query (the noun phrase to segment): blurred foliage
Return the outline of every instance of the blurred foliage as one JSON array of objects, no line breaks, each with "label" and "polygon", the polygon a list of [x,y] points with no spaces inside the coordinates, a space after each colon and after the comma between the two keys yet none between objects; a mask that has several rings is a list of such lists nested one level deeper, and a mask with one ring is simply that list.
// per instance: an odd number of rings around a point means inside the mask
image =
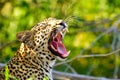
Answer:
[{"label": "blurred foliage", "polygon": [[[13,56],[17,49],[20,45],[20,43],[16,41],[16,34],[17,32],[32,28],[36,23],[40,21],[49,17],[53,17],[57,18],[66,19],[68,18],[69,32],[66,36],[64,40],[64,42],[68,50],[71,50],[71,53],[68,59],[70,59],[79,55],[92,54],[106,54],[115,50],[119,48],[119,38],[119,24],[117,27],[116,31],[117,33],[115,35],[111,32],[104,35],[99,39],[95,42],[93,46],[91,46],[92,42],[96,39],[103,33],[111,27],[120,17],[120,9],[119,4],[120,6],[120,0],[0,0],[0,52],[0,62],[6,62]],[[86,58],[79,58],[69,63],[75,70],[77,73],[95,76],[103,76],[111,78],[115,77],[115,76],[120,78],[120,56],[111,55],[107,57]],[[70,69],[66,70],[66,66],[62,65],[63,66],[59,66],[55,67],[55,69],[63,71],[67,70],[69,73]],[[117,38],[116,44],[114,45],[112,44],[115,37],[116,40]],[[118,68],[116,76],[115,74],[114,76],[116,65]],[[84,53],[80,54],[81,50],[85,50]]]}]

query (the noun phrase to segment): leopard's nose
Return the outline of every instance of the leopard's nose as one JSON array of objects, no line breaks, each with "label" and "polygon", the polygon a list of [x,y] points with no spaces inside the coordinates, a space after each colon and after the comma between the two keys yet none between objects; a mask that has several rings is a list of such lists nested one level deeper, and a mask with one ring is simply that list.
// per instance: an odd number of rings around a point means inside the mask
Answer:
[{"label": "leopard's nose", "polygon": [[63,21],[58,24],[64,27],[63,28],[63,29],[67,27],[67,24]]}]

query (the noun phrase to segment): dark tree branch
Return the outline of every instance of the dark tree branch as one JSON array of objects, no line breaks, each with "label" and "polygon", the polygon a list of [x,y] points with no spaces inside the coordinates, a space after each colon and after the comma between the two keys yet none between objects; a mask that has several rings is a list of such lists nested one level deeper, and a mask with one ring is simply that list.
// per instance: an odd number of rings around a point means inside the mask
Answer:
[{"label": "dark tree branch", "polygon": [[83,75],[70,73],[62,72],[57,71],[53,71],[53,76],[55,80],[120,80],[120,79],[110,79],[103,77],[96,77]]},{"label": "dark tree branch", "polygon": [[18,41],[16,40],[12,40],[14,41],[10,41],[1,46],[0,45],[0,50],[1,50],[10,45],[15,43],[16,42]]}]

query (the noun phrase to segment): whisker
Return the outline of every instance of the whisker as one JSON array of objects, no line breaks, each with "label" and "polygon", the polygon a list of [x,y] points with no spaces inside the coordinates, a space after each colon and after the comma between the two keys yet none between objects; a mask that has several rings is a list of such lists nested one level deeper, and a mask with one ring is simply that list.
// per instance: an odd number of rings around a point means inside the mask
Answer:
[{"label": "whisker", "polygon": [[67,24],[73,19],[74,19],[75,16],[73,15],[71,15],[64,19],[64,20]]}]

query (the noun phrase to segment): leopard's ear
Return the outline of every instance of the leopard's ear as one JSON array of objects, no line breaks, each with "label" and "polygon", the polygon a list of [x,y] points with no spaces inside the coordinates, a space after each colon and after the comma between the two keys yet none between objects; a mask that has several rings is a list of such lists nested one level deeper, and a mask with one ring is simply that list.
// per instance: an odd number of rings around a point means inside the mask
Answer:
[{"label": "leopard's ear", "polygon": [[31,32],[33,31],[21,31],[23,32],[18,32],[16,36],[18,41],[25,42],[29,41],[33,33]]}]

